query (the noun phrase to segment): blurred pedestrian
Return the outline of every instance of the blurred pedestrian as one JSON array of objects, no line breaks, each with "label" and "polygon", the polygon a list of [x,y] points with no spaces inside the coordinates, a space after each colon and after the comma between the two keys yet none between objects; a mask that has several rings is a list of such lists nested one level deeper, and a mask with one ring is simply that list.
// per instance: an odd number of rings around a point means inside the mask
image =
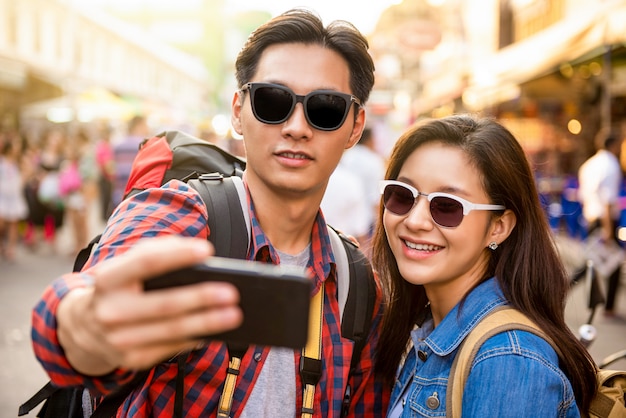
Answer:
[{"label": "blurred pedestrian", "polygon": [[77,254],[88,243],[88,214],[93,194],[92,187],[94,183],[96,170],[94,155],[89,138],[85,132],[80,131],[66,148],[65,153],[65,158],[61,165],[59,177],[59,184],[68,222],[72,229],[74,247],[71,254]]},{"label": "blurred pedestrian", "polygon": [[28,214],[28,209],[26,201],[23,194],[23,183],[20,171],[19,158],[19,149],[17,141],[8,135],[4,135],[0,133],[0,256],[10,261],[14,261],[16,256],[16,249],[18,242],[18,222],[26,218]]},{"label": "blurred pedestrian", "polygon": [[345,167],[340,163],[331,175],[323,198],[321,204],[321,208],[326,222],[343,233],[354,238],[360,243],[368,239],[370,226],[369,207],[366,201],[362,182],[358,176]]},{"label": "blurred pedestrian", "polygon": [[111,129],[107,126],[100,128],[99,135],[95,149],[96,162],[98,169],[98,188],[100,204],[100,219],[105,222],[109,217],[113,210],[112,203],[112,197],[113,183],[115,176],[115,163],[113,151],[113,147],[111,143]]},{"label": "blurred pedestrian", "polygon": [[150,133],[146,118],[144,116],[136,115],[128,122],[128,132],[123,141],[115,145],[113,150],[115,165],[115,172],[113,184],[112,201],[113,208],[117,207],[124,197],[124,192],[131,170],[134,159],[138,152],[140,144]]},{"label": "blurred pedestrian", "polygon": [[[613,241],[619,243],[617,236],[617,228],[620,216],[619,198],[623,174],[619,160],[622,144],[621,138],[614,132],[601,131],[597,134],[596,139],[597,152],[581,165],[578,172],[579,184],[579,195],[582,206],[583,214],[586,221],[589,235],[595,232],[599,233],[602,241],[606,242]],[[622,264],[621,262],[609,277],[606,297],[605,312],[606,316],[613,316],[616,296],[621,278]]]},{"label": "blurred pedestrian", "polygon": [[374,227],[380,204],[379,182],[384,178],[385,160],[376,149],[373,132],[370,127],[366,127],[363,132],[359,142],[353,147],[345,152],[339,164],[358,176],[361,181],[363,193],[363,199],[367,207],[366,220],[368,227],[368,231],[360,240],[361,247],[366,251],[369,247],[369,243]]},{"label": "blurred pedestrian", "polygon": [[34,205],[35,210],[33,222],[37,226],[43,226],[43,237],[49,251],[56,253],[56,243],[59,229],[63,226],[64,222],[65,209],[59,187],[59,173],[64,157],[64,152],[67,138],[62,130],[56,128],[52,128],[44,133],[40,150],[38,164],[38,172],[36,178],[36,193]]}]

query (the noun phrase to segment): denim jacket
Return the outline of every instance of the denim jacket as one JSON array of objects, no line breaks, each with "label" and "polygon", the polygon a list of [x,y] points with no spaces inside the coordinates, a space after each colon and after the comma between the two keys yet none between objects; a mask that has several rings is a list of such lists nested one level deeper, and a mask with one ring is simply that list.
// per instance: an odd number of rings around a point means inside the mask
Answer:
[{"label": "denim jacket", "polygon": [[[529,332],[515,330],[502,333],[487,340],[476,355],[464,390],[462,409],[464,417],[496,417],[500,418],[541,417],[580,417],[570,382],[558,366],[557,354],[546,341]],[[498,306],[507,304],[496,280],[492,278],[481,284],[468,295],[465,302],[458,304],[435,329],[431,318],[411,333],[412,346],[399,372],[391,397],[389,417],[446,417],[446,387],[452,363],[462,341],[480,320]]]}]

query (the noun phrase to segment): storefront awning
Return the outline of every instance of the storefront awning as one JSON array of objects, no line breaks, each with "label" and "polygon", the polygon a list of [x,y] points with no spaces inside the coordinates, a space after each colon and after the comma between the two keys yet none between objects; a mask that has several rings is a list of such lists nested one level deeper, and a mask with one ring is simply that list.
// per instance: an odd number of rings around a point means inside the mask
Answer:
[{"label": "storefront awning", "polygon": [[528,38],[503,48],[491,56],[482,58],[472,66],[469,85],[464,94],[464,103],[468,108],[476,110],[515,98],[519,93],[519,84],[555,71],[561,64],[574,60],[597,48],[626,42],[626,0],[601,5],[594,12],[571,16]]},{"label": "storefront awning", "polygon": [[20,110],[21,117],[25,119],[31,119],[46,118],[53,122],[69,122],[75,120],[83,122],[88,122],[99,119],[114,120],[128,120],[137,112],[133,105],[109,91],[101,88],[93,88],[71,96],[66,95],[61,97],[37,102],[22,107]]}]

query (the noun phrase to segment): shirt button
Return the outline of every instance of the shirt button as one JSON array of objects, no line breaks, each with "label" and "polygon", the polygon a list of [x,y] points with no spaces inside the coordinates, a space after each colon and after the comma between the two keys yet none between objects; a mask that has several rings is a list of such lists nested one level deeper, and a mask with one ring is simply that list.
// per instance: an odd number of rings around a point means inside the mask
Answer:
[{"label": "shirt button", "polygon": [[261,360],[262,354],[260,352],[256,352],[253,357],[256,362],[259,362]]},{"label": "shirt button", "polygon": [[418,356],[421,361],[426,361],[427,357],[427,353],[426,352],[422,350],[418,350]]}]

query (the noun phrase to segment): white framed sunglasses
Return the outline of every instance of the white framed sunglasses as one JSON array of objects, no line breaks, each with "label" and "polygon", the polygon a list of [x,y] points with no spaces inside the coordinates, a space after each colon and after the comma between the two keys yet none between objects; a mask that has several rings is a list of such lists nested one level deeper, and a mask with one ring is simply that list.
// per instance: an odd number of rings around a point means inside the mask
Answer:
[{"label": "white framed sunglasses", "polygon": [[432,220],[439,226],[447,228],[454,228],[460,225],[465,215],[474,210],[498,211],[507,209],[504,205],[486,204],[476,204],[457,196],[448,193],[436,192],[428,194],[420,192],[414,187],[408,184],[395,180],[384,180],[380,182],[380,192],[383,197],[383,202],[385,209],[396,215],[405,215],[410,212],[417,202],[418,196],[425,196],[429,202],[429,207]]}]

